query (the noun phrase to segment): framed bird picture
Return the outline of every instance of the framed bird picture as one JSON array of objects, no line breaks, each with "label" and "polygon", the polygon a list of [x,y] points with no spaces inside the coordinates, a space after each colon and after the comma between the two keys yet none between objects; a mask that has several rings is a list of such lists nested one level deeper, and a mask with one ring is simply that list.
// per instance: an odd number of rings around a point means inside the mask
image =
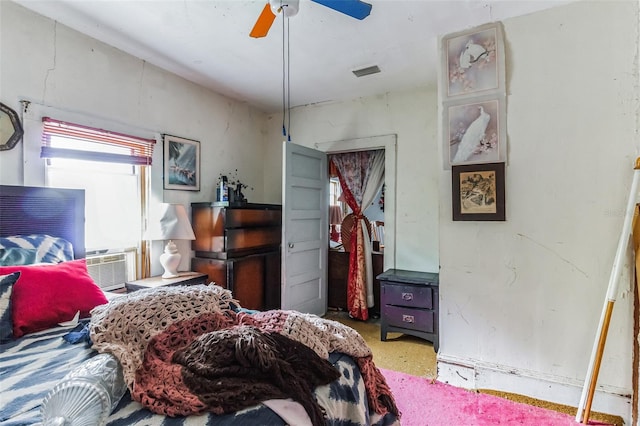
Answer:
[{"label": "framed bird picture", "polygon": [[493,163],[489,164],[456,166],[452,167],[453,221],[505,221],[505,163]]},{"label": "framed bird picture", "polygon": [[448,102],[443,102],[443,146],[444,162],[445,166],[502,162],[506,162],[506,139],[505,96],[487,96]]},{"label": "framed bird picture", "polygon": [[505,66],[504,47],[501,24],[497,22],[477,27],[473,29],[447,35],[442,38],[441,42],[443,97],[450,98],[484,94],[491,92],[504,92]]}]

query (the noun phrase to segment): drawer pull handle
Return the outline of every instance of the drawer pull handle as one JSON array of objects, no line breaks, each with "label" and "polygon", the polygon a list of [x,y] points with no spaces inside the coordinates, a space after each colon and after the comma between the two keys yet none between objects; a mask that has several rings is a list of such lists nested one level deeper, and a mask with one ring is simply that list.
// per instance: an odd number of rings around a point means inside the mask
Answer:
[{"label": "drawer pull handle", "polygon": [[416,322],[415,321],[415,319],[413,315],[403,315],[402,318],[403,322],[412,323]]},{"label": "drawer pull handle", "polygon": [[402,293],[402,299],[406,301],[410,301],[413,300],[413,293]]}]

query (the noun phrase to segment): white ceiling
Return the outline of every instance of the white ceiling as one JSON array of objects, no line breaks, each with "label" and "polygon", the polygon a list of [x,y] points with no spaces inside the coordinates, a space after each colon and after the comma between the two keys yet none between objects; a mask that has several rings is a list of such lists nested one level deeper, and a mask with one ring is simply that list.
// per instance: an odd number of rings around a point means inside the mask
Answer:
[{"label": "white ceiling", "polygon": [[[493,0],[489,1],[465,0],[438,1],[430,0],[366,0],[373,5],[370,15],[361,22],[309,0],[300,0],[299,14],[289,19],[290,89],[290,106],[351,99],[436,84],[436,67],[438,63],[437,38],[441,35],[567,3],[567,0]],[[282,111],[283,105],[283,19],[278,16],[267,37],[260,39],[249,38],[249,33],[267,0],[14,0],[19,4],[153,64],[232,98],[244,101],[268,112]],[[381,73],[358,78],[351,71],[373,65],[379,65]]]}]

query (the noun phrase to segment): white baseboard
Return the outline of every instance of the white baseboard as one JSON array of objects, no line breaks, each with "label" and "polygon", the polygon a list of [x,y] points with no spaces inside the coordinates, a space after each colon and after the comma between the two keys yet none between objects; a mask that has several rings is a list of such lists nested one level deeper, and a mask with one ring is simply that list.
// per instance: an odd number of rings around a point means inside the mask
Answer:
[{"label": "white baseboard", "polygon": [[[470,389],[490,389],[513,393],[551,402],[576,407],[579,403],[582,391],[583,383],[563,377],[534,372],[476,360],[462,359],[456,357],[438,354],[437,361],[437,380],[459,387]],[[592,410],[622,417],[626,425],[631,423],[631,390],[608,386],[598,385],[593,401]]]}]

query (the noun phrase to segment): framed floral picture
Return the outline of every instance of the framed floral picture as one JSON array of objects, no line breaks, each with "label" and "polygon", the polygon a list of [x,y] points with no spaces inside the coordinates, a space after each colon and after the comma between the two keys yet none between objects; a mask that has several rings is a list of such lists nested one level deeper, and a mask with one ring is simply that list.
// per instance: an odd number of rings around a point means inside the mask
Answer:
[{"label": "framed floral picture", "polygon": [[443,102],[443,161],[446,170],[453,165],[506,162],[506,102],[504,96],[498,95],[491,95]]},{"label": "framed floral picture", "polygon": [[505,221],[505,163],[452,166],[453,221]]},{"label": "framed floral picture", "polygon": [[187,190],[196,191],[200,191],[200,142],[166,134],[163,135],[164,153],[164,189]]},{"label": "framed floral picture", "polygon": [[492,23],[469,30],[448,35],[442,38],[442,44],[441,48],[444,68],[442,73],[443,79],[444,97],[449,98],[488,93],[492,91],[504,92],[504,72],[505,66],[502,30],[500,23]]}]

